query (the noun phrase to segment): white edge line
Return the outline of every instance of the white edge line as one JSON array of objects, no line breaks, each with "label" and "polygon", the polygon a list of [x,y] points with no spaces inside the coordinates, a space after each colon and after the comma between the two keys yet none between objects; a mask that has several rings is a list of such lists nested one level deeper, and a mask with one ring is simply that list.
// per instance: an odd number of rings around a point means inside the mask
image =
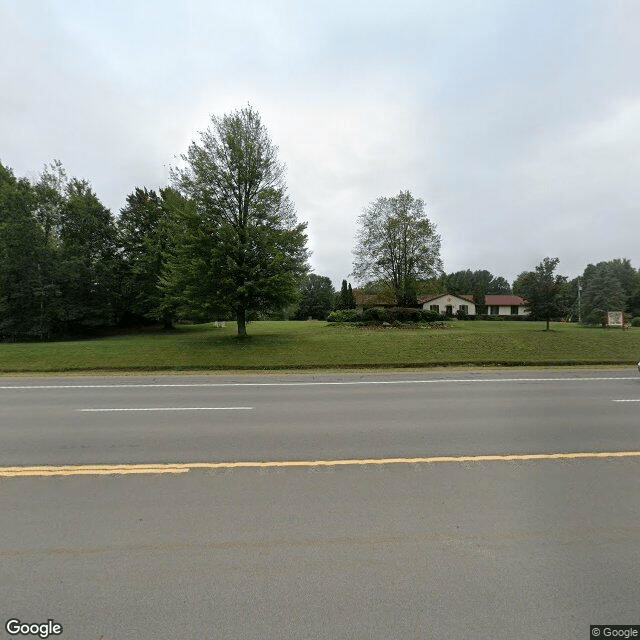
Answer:
[{"label": "white edge line", "polygon": [[216,411],[239,410],[254,410],[254,407],[154,407],[150,408],[100,408],[78,409],[76,410],[80,412],[113,412],[136,411]]},{"label": "white edge line", "polygon": [[638,376],[621,376],[617,377],[570,377],[548,378],[524,378],[450,379],[446,378],[427,380],[393,380],[371,381],[332,381],[261,383],[196,383],[122,384],[81,385],[42,385],[0,386],[0,390],[67,389],[89,389],[98,388],[102,389],[117,388],[169,388],[198,387],[271,387],[336,386],[377,385],[421,384],[448,383],[482,383],[537,382],[568,382],[636,380]]}]

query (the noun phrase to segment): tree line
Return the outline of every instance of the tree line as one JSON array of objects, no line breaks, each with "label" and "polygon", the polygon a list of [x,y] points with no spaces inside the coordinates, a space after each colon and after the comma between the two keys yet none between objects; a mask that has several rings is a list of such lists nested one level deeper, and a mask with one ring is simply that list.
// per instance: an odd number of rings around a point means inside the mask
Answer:
[{"label": "tree line", "polygon": [[565,276],[554,274],[560,259],[547,257],[532,271],[525,271],[518,275],[513,285],[513,292],[529,301],[532,314],[535,318],[546,320],[548,324],[551,319],[561,319],[589,324],[604,324],[607,311],[623,311],[628,318],[640,316],[640,270],[634,269],[629,260],[618,258],[587,265],[582,275],[570,280]]},{"label": "tree line", "polygon": [[101,202],[87,181],[68,177],[59,161],[46,168],[35,182],[16,177],[8,167],[0,164],[0,340],[45,340],[86,333],[102,327],[127,326],[144,322],[161,322],[169,328],[176,319],[209,320],[219,318],[236,318],[239,336],[246,336],[246,322],[257,314],[277,310],[295,301],[308,268],[306,223],[299,223],[284,180],[284,169],[258,113],[250,106],[220,117],[212,117],[210,126],[181,158],[184,165],[171,170],[172,186],[156,191],[138,187],[129,195],[117,221]]},{"label": "tree line", "polygon": [[[284,168],[257,112],[250,106],[219,117],[212,116],[210,125],[181,157],[182,165],[171,169],[171,185],[156,191],[138,186],[129,194],[117,220],[102,203],[87,181],[68,176],[60,162],[52,162],[34,182],[17,176],[0,162],[0,340],[47,340],[93,332],[99,328],[157,322],[170,329],[176,320],[205,321],[236,318],[239,336],[245,336],[247,321],[259,318],[325,318],[332,310],[356,308],[352,285],[344,279],[340,291],[334,291],[330,278],[309,272],[306,224],[299,222],[285,186]],[[559,259],[545,258],[534,270],[521,273],[511,287],[506,279],[484,270],[443,273],[438,230],[427,216],[424,201],[403,190],[397,196],[377,198],[359,216],[352,275],[362,284],[362,291],[384,297],[400,307],[416,307],[421,293],[473,294],[476,306],[482,310],[485,294],[519,294],[529,302],[533,318],[563,318],[598,324],[607,310],[623,310],[629,315],[640,316],[640,275],[625,258],[588,265],[581,277],[572,280],[554,273]]]}]

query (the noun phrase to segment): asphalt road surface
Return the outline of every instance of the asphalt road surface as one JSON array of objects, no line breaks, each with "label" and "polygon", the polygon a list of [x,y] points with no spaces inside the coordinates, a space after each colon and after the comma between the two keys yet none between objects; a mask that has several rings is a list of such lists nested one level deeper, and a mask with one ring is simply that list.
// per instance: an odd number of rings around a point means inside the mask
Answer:
[{"label": "asphalt road surface", "polygon": [[640,624],[640,377],[632,369],[451,371],[432,373],[254,376],[0,378],[0,637],[10,637],[5,621],[62,624],[62,639],[303,638],[590,638],[589,624]]}]

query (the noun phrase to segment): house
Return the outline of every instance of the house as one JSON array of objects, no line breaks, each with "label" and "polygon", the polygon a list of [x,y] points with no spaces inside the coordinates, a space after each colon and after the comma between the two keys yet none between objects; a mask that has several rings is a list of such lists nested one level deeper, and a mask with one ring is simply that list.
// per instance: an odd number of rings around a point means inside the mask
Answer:
[{"label": "house", "polygon": [[[473,295],[469,294],[459,294],[442,293],[438,294],[418,295],[418,301],[422,308],[428,310],[433,310],[439,313],[454,316],[461,312],[471,316],[476,315],[477,311]],[[526,303],[519,295],[489,294],[485,298],[486,314],[500,316],[528,316],[529,314],[526,310]],[[385,307],[392,307],[397,305],[390,295],[368,294],[358,290],[354,290],[357,308],[363,309],[376,306]]]},{"label": "house", "polygon": [[490,315],[511,316],[528,316],[529,312],[526,309],[526,302],[520,296],[514,295],[485,295],[486,314]]},{"label": "house", "polygon": [[[476,315],[476,306],[473,301],[473,296],[469,294],[456,295],[447,293],[443,294],[434,294],[420,297],[419,301],[424,309],[428,309],[449,315],[456,315],[459,310],[468,315]],[[528,316],[529,314],[526,310],[526,302],[520,297],[516,295],[503,295],[487,294],[485,298],[486,314],[501,316]]]},{"label": "house", "polygon": [[419,296],[418,301],[421,305],[423,309],[429,310],[448,315],[455,315],[460,311],[469,315],[476,315],[476,308],[473,300],[473,296],[468,294],[459,295],[444,293],[446,294],[432,294],[424,296]]}]

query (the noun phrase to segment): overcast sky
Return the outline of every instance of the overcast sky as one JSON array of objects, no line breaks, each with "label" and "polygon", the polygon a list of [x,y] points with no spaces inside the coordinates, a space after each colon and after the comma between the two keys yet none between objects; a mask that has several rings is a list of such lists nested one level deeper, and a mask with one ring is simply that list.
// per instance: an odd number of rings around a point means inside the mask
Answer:
[{"label": "overcast sky", "polygon": [[259,111],[287,169],[287,183],[301,220],[307,221],[313,271],[331,277],[336,287],[352,270],[352,251],[358,214],[374,199],[407,190],[423,200],[442,237],[442,256],[446,272],[484,268],[511,281],[547,256],[560,258],[559,273],[578,276],[587,264],[619,257],[640,265],[640,0],[501,0],[333,1],[99,0],[0,0],[0,160],[18,175],[36,179],[44,164],[59,158],[70,175],[88,179],[101,200],[117,215],[135,186],[157,188],[168,184],[168,168],[207,125],[211,114],[220,115],[250,104]]}]

